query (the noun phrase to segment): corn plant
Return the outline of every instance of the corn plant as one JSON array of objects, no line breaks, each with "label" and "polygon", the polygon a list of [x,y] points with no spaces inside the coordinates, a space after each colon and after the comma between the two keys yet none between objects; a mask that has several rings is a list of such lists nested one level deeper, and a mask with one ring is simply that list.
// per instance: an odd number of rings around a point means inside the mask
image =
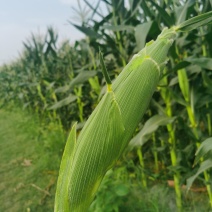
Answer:
[{"label": "corn plant", "polygon": [[136,128],[146,110],[150,100],[157,86],[162,72],[167,60],[167,55],[168,51],[176,37],[178,31],[188,31],[198,27],[212,22],[212,11],[184,22],[179,25],[169,29],[165,28],[159,36],[156,41],[152,41],[146,44],[145,48],[135,55],[117,78],[112,84],[100,54],[100,59],[107,86],[107,91],[87,121],[84,127],[77,138],[76,133],[76,123],[72,128],[64,152],[61,164],[57,187],[55,203],[55,211],[74,211],[79,212],[87,210],[94,197],[97,190],[106,172],[112,168],[126,147]]},{"label": "corn plant", "polygon": [[[188,179],[187,180],[187,189],[190,189],[191,186],[194,181],[201,173],[205,173],[206,171],[207,170],[212,167],[212,154],[211,156],[212,150],[212,137],[206,139],[206,140],[202,142],[198,149],[196,153],[196,157],[194,163],[194,165],[198,165],[196,164],[201,161],[200,167],[199,168],[196,174],[191,177]],[[207,189],[211,187],[211,182],[208,182],[207,180],[208,185]]]}]

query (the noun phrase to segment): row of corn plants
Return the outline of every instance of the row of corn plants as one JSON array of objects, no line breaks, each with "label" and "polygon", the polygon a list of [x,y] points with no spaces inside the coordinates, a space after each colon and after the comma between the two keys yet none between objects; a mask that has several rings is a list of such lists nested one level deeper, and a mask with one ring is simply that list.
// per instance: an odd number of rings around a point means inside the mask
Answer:
[{"label": "row of corn plants", "polygon": [[[29,111],[38,113],[43,120],[58,121],[66,131],[76,120],[79,124],[75,127],[79,130],[84,124],[104,93],[108,89],[104,82],[99,65],[100,61],[99,52],[99,47],[104,54],[104,59],[109,76],[113,82],[135,53],[141,50],[145,44],[158,36],[165,27],[169,28],[197,15],[211,11],[212,5],[210,0],[202,1],[168,1],[164,0],[156,1],[152,0],[148,1],[99,0],[93,5],[89,1],[83,0],[85,10],[81,7],[74,9],[80,17],[85,17],[77,23],[69,22],[86,35],[85,39],[78,41],[72,47],[67,40],[59,45],[57,41],[58,37],[56,32],[52,28],[48,28],[46,36],[37,36],[33,35],[24,44],[24,49],[19,59],[12,63],[1,67],[0,72],[0,88],[1,106],[9,104],[29,109]],[[211,109],[211,92],[212,48],[211,38],[212,34],[211,25],[205,25],[187,33],[179,33],[168,54],[169,61],[161,72],[160,81],[154,94],[149,107],[142,120],[138,125],[134,133],[134,137],[125,151],[122,161],[130,159],[134,165],[140,167],[140,181],[145,188],[149,187],[153,181],[163,180],[173,180],[176,194],[176,204],[179,211],[183,208],[182,197],[182,187],[202,166],[204,158],[200,157],[200,165],[193,166],[196,151],[201,145],[202,141],[211,136],[212,132],[211,119],[212,114]],[[211,181],[210,173],[203,167],[203,174],[198,175],[197,186],[206,186],[210,203],[212,206]],[[136,95],[134,90],[128,89],[130,95]]]},{"label": "row of corn plants", "polygon": [[70,125],[72,120],[76,120],[81,121],[88,116],[92,110],[93,105],[97,101],[100,88],[99,78],[97,77],[98,72],[89,62],[92,57],[90,52],[93,52],[85,40],[77,41],[74,46],[70,46],[69,42],[65,41],[59,45],[57,41],[58,37],[56,32],[53,28],[49,27],[45,36],[37,35],[32,35],[27,41],[23,43],[24,47],[19,59],[15,61],[11,64],[7,64],[1,67],[1,104],[4,105],[10,102],[36,112],[45,119],[52,120],[56,120],[62,124],[67,129]]}]

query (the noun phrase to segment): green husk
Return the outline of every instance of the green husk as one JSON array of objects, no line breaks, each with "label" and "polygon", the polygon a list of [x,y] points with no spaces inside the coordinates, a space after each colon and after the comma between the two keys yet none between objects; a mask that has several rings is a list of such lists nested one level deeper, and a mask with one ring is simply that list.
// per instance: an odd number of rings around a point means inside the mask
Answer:
[{"label": "green husk", "polygon": [[[80,133],[74,146],[76,132],[74,133],[76,127],[74,126],[71,132],[71,136],[66,145],[62,161],[56,196],[55,211],[66,211],[83,212],[87,210],[94,197],[97,190],[105,174],[116,162],[127,145],[141,118],[145,112],[153,93],[155,90],[159,80],[161,70],[165,64],[168,50],[171,45],[176,34],[173,30],[165,29],[155,42],[148,43],[145,48],[136,55],[132,59],[112,85],[112,90],[108,90],[86,123],[83,129]],[[72,146],[74,153],[69,150]],[[67,155],[70,151],[70,156]],[[59,200],[60,204],[57,203]]]}]

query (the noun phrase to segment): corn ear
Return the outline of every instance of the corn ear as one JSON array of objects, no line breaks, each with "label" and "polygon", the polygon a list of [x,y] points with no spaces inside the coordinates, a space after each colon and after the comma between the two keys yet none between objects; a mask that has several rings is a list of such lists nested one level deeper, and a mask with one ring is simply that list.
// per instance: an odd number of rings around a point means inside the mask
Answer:
[{"label": "corn ear", "polygon": [[[62,160],[57,189],[55,204],[55,212],[84,212],[88,209],[105,174],[116,162],[127,145],[146,109],[159,81],[161,71],[165,65],[167,53],[176,35],[174,29],[164,29],[156,41],[152,41],[146,45],[144,49],[134,56],[130,62],[116,79],[112,86],[108,85],[108,90],[94,111],[89,118],[76,141],[76,126],[74,125],[70,134],[71,135],[67,142]],[[109,78],[106,82],[110,83]]]},{"label": "corn ear", "polygon": [[146,44],[145,48],[135,55],[117,78],[113,84],[112,88],[115,94],[116,99],[120,108],[124,125],[127,129],[125,133],[126,145],[127,145],[130,138],[131,138],[134,131],[146,110],[153,93],[155,90],[159,80],[160,76],[165,65],[167,61],[167,54],[169,49],[173,42],[176,36],[176,32],[172,29],[167,29],[166,27],[158,37],[156,41],[151,41]]}]

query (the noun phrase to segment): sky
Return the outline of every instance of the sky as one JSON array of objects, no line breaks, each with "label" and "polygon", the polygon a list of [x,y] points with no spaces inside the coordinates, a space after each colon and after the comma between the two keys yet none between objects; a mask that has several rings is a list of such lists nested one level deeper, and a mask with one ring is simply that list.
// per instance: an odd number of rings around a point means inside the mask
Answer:
[{"label": "sky", "polygon": [[48,26],[53,26],[57,31],[59,35],[59,39],[60,43],[62,40],[69,39],[71,44],[75,41],[84,37],[82,33],[69,24],[68,25],[68,20],[75,22],[74,18],[76,14],[73,11],[71,7],[77,8],[77,0],[0,0],[0,66],[4,63],[8,63],[16,59],[23,48],[23,42],[30,38],[31,33],[36,34],[45,34]]}]

